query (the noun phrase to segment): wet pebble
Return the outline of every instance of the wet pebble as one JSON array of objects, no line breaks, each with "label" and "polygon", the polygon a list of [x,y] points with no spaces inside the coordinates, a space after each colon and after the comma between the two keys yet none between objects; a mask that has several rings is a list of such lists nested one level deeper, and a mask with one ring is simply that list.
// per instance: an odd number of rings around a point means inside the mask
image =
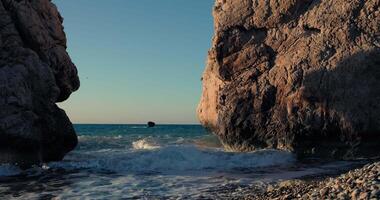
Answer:
[{"label": "wet pebble", "polygon": [[364,200],[368,199],[369,196],[367,192],[362,192],[361,194],[360,192],[359,199],[363,199]]},{"label": "wet pebble", "polygon": [[324,197],[324,196],[328,194],[328,188],[324,188],[320,190],[320,196]]},{"label": "wet pebble", "polygon": [[352,170],[347,173],[335,178],[328,178],[322,181],[307,181],[301,182],[287,181],[280,183],[266,186],[266,187],[260,195],[252,195],[250,199],[323,199],[375,199],[380,199],[380,162],[375,162],[358,169]]}]

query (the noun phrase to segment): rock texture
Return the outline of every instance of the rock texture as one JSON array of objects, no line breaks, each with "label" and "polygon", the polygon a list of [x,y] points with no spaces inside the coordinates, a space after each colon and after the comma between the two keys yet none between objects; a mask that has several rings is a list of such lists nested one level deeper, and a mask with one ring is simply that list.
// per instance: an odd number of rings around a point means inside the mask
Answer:
[{"label": "rock texture", "polygon": [[289,0],[285,1],[273,0],[216,0],[214,9],[215,31],[212,48],[209,52],[207,67],[203,76],[203,94],[198,110],[198,115],[201,123],[216,133],[227,148],[239,151],[244,151],[262,148],[275,148],[297,152],[300,156],[313,154],[320,156],[349,158],[360,155],[369,156],[379,155],[380,149],[380,23],[379,0]]},{"label": "rock texture", "polygon": [[263,199],[284,200],[298,199],[307,200],[334,199],[345,200],[351,199],[356,200],[380,199],[380,162],[376,162],[371,164],[368,164],[362,167],[348,172],[337,177],[330,177],[320,181],[316,180],[307,181],[299,180],[294,180],[286,181],[267,186],[265,191],[259,188],[257,188],[249,193],[243,197],[235,199],[265,200]]},{"label": "rock texture", "polygon": [[0,163],[9,162],[21,164],[30,164],[58,160],[62,159],[64,155],[75,147],[77,143],[77,138],[71,123],[63,110],[59,109],[56,104],[67,99],[73,91],[77,90],[79,86],[79,81],[76,68],[66,51],[66,39],[62,24],[63,20],[54,4],[47,0],[0,0]]}]

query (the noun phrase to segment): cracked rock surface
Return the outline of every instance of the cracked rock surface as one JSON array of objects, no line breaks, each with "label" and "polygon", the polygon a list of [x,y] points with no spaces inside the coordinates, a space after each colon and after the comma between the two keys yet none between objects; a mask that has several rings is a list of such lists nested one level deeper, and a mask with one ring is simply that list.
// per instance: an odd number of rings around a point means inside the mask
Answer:
[{"label": "cracked rock surface", "polygon": [[64,111],[57,107],[56,103],[66,100],[72,92],[79,88],[79,80],[76,68],[66,51],[66,37],[62,25],[63,20],[54,4],[47,0],[0,0],[0,163],[17,163],[21,165],[27,165],[43,162],[61,160],[65,154],[74,148],[77,143],[77,137],[70,121]]},{"label": "cracked rock surface", "polygon": [[314,156],[344,158],[363,156],[369,157],[379,155],[380,147],[380,0],[290,0],[286,1],[272,0],[216,0],[213,14],[215,21],[215,33],[212,47],[209,52],[207,66],[203,75],[203,93],[198,109],[198,115],[202,124],[212,130],[221,140],[226,148],[237,151],[246,151],[264,148],[275,148],[295,152],[300,156]]}]

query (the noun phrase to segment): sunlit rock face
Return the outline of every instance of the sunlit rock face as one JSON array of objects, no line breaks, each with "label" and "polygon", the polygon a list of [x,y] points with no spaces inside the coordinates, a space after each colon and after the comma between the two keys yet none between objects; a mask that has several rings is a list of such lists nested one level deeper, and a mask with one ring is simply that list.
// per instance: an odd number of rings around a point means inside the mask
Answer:
[{"label": "sunlit rock face", "polygon": [[301,156],[312,156],[350,158],[357,156],[375,156],[380,154],[380,23],[379,0],[290,0],[286,1],[272,0],[216,0],[214,9],[215,31],[212,48],[209,52],[207,66],[203,76],[203,93],[197,113],[202,124],[212,130],[221,140],[227,148],[237,151],[246,151],[264,148],[276,148],[295,152]]},{"label": "sunlit rock face", "polygon": [[79,80],[76,68],[66,51],[66,39],[62,24],[63,20],[54,4],[47,0],[0,0],[0,163],[8,162],[22,164],[33,164],[41,162],[53,161],[62,159],[64,155],[75,147],[77,143],[77,138],[72,125],[65,112],[57,107],[56,103],[66,100],[72,92],[79,88]]}]

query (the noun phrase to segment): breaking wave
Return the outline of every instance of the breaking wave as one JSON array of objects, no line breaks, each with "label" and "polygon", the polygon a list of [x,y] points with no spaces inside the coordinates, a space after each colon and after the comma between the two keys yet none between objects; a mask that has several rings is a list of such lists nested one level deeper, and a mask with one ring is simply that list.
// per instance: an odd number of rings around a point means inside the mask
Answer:
[{"label": "breaking wave", "polygon": [[133,149],[138,150],[151,150],[160,148],[160,145],[152,139],[146,138],[139,140],[132,143]]},{"label": "breaking wave", "polygon": [[221,150],[209,149],[200,149],[192,145],[175,145],[163,147],[156,146],[143,139],[133,143],[133,149],[149,149],[152,151],[110,151],[94,152],[87,154],[77,155],[76,159],[71,161],[51,163],[49,167],[59,167],[72,169],[91,168],[89,169],[107,170],[112,172],[123,173],[130,172],[149,173],[153,172],[162,173],[170,173],[177,172],[214,170],[225,171],[244,168],[251,169],[260,167],[292,164],[295,160],[293,155],[287,152],[272,150],[265,150],[248,153],[237,153],[225,152]]}]

